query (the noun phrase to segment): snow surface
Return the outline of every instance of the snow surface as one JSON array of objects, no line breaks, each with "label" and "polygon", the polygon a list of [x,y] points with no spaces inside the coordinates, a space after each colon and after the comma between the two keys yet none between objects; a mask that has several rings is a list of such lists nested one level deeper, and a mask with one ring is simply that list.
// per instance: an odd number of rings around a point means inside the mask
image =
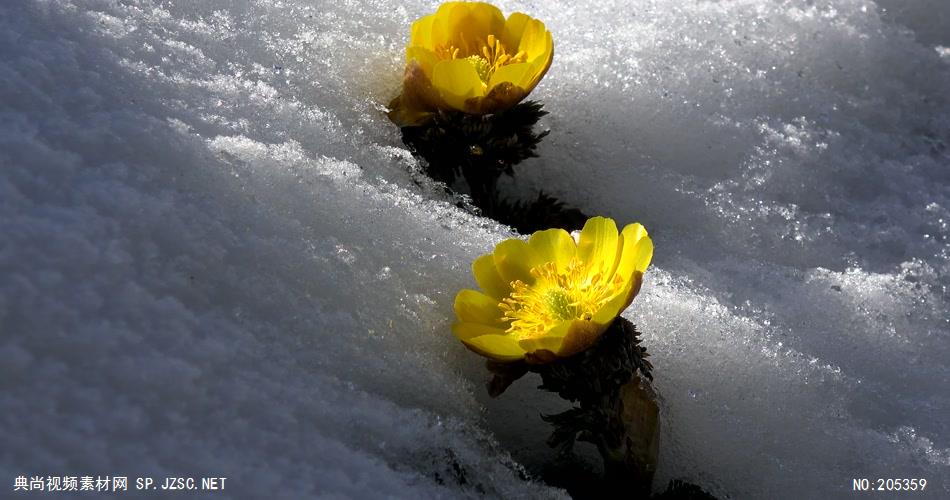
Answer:
[{"label": "snow surface", "polygon": [[[565,492],[525,479],[551,456],[537,412],[564,408],[524,379],[497,401],[486,398],[482,362],[450,336],[455,291],[472,285],[469,262],[510,234],[506,228],[466,213],[423,176],[382,106],[398,91],[408,24],[438,5],[429,1],[180,1],[15,0],[0,2],[0,480],[7,492],[17,475],[226,476],[228,489],[213,498],[563,497]],[[570,2],[500,1],[503,11],[525,11],[547,22],[557,47],[554,65],[534,94],[551,113],[542,123],[551,130],[536,159],[521,165],[513,188],[528,193],[542,188],[589,213],[645,223],[657,245],[642,293],[625,315],[644,330],[662,399],[663,432],[657,486],[681,477],[726,498],[811,498],[848,495],[852,478],[928,478],[924,499],[950,496],[950,4],[943,0],[724,0],[713,2],[607,0],[586,5]]]}]

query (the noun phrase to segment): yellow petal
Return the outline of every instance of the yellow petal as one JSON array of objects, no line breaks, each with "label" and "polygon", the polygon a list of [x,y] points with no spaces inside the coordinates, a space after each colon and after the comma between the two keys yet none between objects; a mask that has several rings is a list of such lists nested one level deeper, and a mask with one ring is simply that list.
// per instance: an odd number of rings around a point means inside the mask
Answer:
[{"label": "yellow petal", "polygon": [[521,13],[512,13],[506,22],[502,41],[512,54],[524,50],[526,57],[525,64],[528,64],[530,69],[525,70],[526,77],[517,84],[528,93],[533,89],[548,70],[553,59],[553,39],[550,32],[546,30],[545,25],[541,22]]},{"label": "yellow petal", "polygon": [[609,273],[615,268],[618,246],[618,233],[615,222],[611,219],[597,216],[589,219],[582,230],[579,238],[577,254],[579,259],[588,269],[588,276],[592,276],[598,273],[602,273],[602,279],[610,279]]},{"label": "yellow petal", "polygon": [[556,228],[535,232],[529,239],[528,244],[536,254],[539,262],[554,262],[560,272],[566,269],[567,265],[576,253],[576,245],[573,239],[568,232],[562,229]]},{"label": "yellow petal", "polygon": [[406,56],[407,64],[417,63],[422,68],[426,76],[431,79],[434,66],[439,62],[438,56],[431,50],[427,48],[418,46],[411,46],[406,48]]},{"label": "yellow petal", "polygon": [[644,227],[638,223],[627,225],[622,231],[620,239],[620,254],[616,271],[623,279],[628,280],[634,271],[645,272],[652,258],[653,250],[653,243]]},{"label": "yellow petal", "polygon": [[642,283],[642,274],[637,272],[618,294],[601,307],[591,318],[592,322],[607,326],[629,306],[633,299],[639,291]]},{"label": "yellow petal", "polygon": [[484,95],[484,86],[471,62],[464,59],[444,60],[437,63],[432,70],[432,84],[439,92],[443,100],[452,108],[462,111],[466,111],[466,101],[470,99]]},{"label": "yellow petal", "polygon": [[513,53],[518,52],[515,48],[519,47],[521,38],[527,24],[532,18],[522,13],[511,13],[505,23],[502,39],[503,44]]},{"label": "yellow petal", "polygon": [[531,269],[540,263],[536,253],[529,247],[527,243],[519,239],[508,239],[498,244],[493,251],[494,264],[499,274],[504,281],[511,282],[519,280],[528,285],[534,284],[535,278],[530,273]]},{"label": "yellow petal", "polygon": [[554,48],[553,43],[553,39],[550,32],[546,32],[545,36],[543,52],[533,59],[529,58],[529,62],[533,63],[534,67],[531,73],[533,78],[527,83],[526,90],[531,91],[546,73],[552,64]]},{"label": "yellow petal", "polygon": [[563,321],[540,337],[526,338],[519,340],[519,345],[527,352],[533,352],[539,350],[547,350],[556,353],[560,350],[564,337],[567,333],[571,323],[570,321]]},{"label": "yellow petal", "polygon": [[481,256],[474,261],[472,265],[473,274],[480,288],[489,296],[499,301],[503,298],[509,295],[511,290],[509,282],[502,279],[495,265],[493,254],[487,254]]},{"label": "yellow petal", "polygon": [[545,336],[543,337],[522,339],[518,342],[520,347],[527,353],[535,353],[541,351],[546,351],[557,354],[561,348],[564,338],[562,337],[549,337]]},{"label": "yellow petal", "polygon": [[495,299],[475,290],[467,289],[463,289],[457,294],[454,305],[454,310],[459,320],[463,322],[476,323],[498,328],[506,329],[506,324],[502,319],[504,314],[498,306],[499,300]]},{"label": "yellow petal", "polygon": [[411,33],[409,47],[417,47],[431,49],[435,48],[432,37],[433,24],[436,18],[436,14],[430,14],[419,19],[412,24],[411,29]]},{"label": "yellow petal", "polygon": [[635,270],[642,273],[646,270],[652,260],[653,252],[654,249],[652,239],[645,237],[636,246],[633,261]]},{"label": "yellow petal", "polygon": [[452,325],[452,330],[456,337],[463,341],[469,340],[476,337],[488,335],[502,336],[506,335],[503,329],[498,328],[479,323],[461,322],[457,322]]},{"label": "yellow petal", "polygon": [[503,335],[483,335],[462,341],[468,348],[481,355],[498,361],[507,362],[517,361],[523,359],[526,353],[512,337]]},{"label": "yellow petal", "polygon": [[461,2],[441,5],[437,12],[440,35],[444,37],[445,44],[460,48],[462,57],[480,53],[481,47],[486,41],[488,35],[502,33],[505,24],[505,20],[501,11],[496,7],[488,3],[472,2]]},{"label": "yellow petal", "polygon": [[428,40],[432,47],[447,47],[451,45],[450,40],[453,35],[450,31],[449,23],[448,22],[451,14],[459,4],[459,2],[447,2],[440,5],[435,14],[432,15],[433,19],[431,26],[430,36]]},{"label": "yellow petal", "polygon": [[492,75],[488,84],[489,89],[503,82],[509,82],[514,85],[519,87],[524,88],[529,84],[533,76],[534,65],[527,63],[516,63],[504,65],[498,68]]},{"label": "yellow petal", "polygon": [[525,25],[523,32],[518,44],[518,48],[515,52],[525,51],[528,61],[532,62],[539,58],[546,57],[553,49],[553,43],[548,43],[552,40],[549,33],[542,22],[535,19],[530,19]]}]

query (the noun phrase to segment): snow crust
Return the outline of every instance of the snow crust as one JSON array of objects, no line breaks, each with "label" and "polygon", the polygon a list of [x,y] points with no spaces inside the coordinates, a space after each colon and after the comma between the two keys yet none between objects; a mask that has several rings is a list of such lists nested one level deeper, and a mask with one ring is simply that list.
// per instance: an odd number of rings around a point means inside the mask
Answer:
[{"label": "snow crust", "polygon": [[[562,408],[526,378],[498,400],[486,399],[482,361],[451,337],[452,299],[459,288],[473,286],[468,264],[511,232],[456,207],[459,201],[425,179],[383,112],[397,92],[408,25],[437,6],[436,2],[335,1],[174,2],[73,0],[0,2],[0,462],[0,479],[10,485],[16,475],[227,476],[232,489],[214,498],[565,497],[528,478],[550,455],[538,413]],[[662,400],[663,437],[657,486],[681,477],[725,498],[815,498],[847,495],[853,478],[927,478],[929,486],[918,498],[950,496],[950,96],[950,7],[943,1],[605,1],[596,3],[497,1],[505,12],[524,11],[543,20],[555,36],[555,63],[532,97],[545,102],[551,133],[509,188],[527,193],[542,189],[587,212],[646,224],[657,247],[642,293],[625,315],[645,332]]]}]

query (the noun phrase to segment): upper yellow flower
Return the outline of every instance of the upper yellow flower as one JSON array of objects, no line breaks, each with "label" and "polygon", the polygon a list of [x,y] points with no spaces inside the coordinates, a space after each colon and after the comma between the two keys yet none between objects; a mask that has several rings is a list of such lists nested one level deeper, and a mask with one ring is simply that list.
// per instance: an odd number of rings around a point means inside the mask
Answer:
[{"label": "upper yellow flower", "polygon": [[390,103],[390,118],[400,126],[421,124],[431,112],[440,109],[453,109],[473,114],[494,113],[508,108],[521,101],[537,84],[549,68],[553,55],[553,39],[543,23],[521,13],[513,13],[506,20],[499,9],[487,3],[449,2],[440,6],[436,13],[424,17],[413,23],[406,55],[407,64],[402,93]]},{"label": "upper yellow flower", "polygon": [[472,265],[476,281],[484,292],[464,288],[458,293],[454,306],[458,321],[452,327],[453,333],[470,349],[484,356],[503,362],[525,359],[532,363],[544,363],[581,352],[589,348],[632,301],[640,289],[643,274],[652,259],[653,243],[640,223],[627,225],[619,235],[615,222],[609,218],[594,217],[588,220],[576,241],[564,229],[550,229],[534,233],[527,242],[519,239],[508,239],[498,244],[492,253],[479,257]]}]

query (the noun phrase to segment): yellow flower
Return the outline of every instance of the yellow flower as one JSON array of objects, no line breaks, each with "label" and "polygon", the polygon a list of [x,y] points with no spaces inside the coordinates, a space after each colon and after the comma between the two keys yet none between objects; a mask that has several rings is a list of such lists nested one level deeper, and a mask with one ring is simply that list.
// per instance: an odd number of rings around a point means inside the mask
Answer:
[{"label": "yellow flower", "polygon": [[609,218],[594,217],[588,220],[576,241],[564,229],[550,229],[534,233],[527,242],[519,239],[510,239],[500,242],[491,254],[484,255],[475,260],[472,267],[475,278],[483,292],[464,288],[456,297],[454,307],[458,320],[452,327],[453,333],[470,349],[486,357],[503,362],[525,359],[531,363],[545,363],[581,352],[593,345],[614,320],[632,301],[640,289],[643,274],[652,259],[653,244],[644,227],[638,223],[627,225],[619,235],[615,222]]},{"label": "yellow flower", "polygon": [[487,3],[449,2],[440,6],[436,13],[421,18],[412,24],[410,41],[406,50],[406,67],[402,93],[390,103],[390,118],[400,126],[419,125],[435,110],[452,109],[472,114],[493,113],[504,110],[521,101],[537,84],[549,68],[553,55],[553,40],[543,23],[521,13],[512,13],[506,21],[499,9]]}]

